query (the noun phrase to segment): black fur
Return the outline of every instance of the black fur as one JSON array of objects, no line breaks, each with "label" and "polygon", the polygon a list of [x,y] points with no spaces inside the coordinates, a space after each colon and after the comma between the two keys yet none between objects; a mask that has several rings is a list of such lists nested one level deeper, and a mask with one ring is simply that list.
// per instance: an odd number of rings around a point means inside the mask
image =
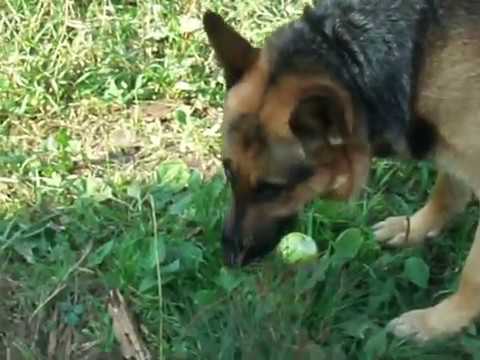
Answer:
[{"label": "black fur", "polygon": [[[320,66],[327,71],[350,92],[365,116],[370,141],[374,148],[391,149],[397,153],[407,149],[416,157],[426,155],[435,143],[435,133],[427,126],[414,126],[415,121],[413,111],[418,73],[422,64],[424,40],[428,30],[440,24],[440,12],[437,2],[433,0],[322,0],[313,8],[307,8],[302,18],[277,31],[271,39],[268,45],[273,47],[275,56],[272,60],[272,79],[286,72],[315,72]],[[418,144],[418,139],[426,139],[422,146]]]},{"label": "black fur", "polygon": [[227,89],[229,89],[242,78],[247,68],[252,65],[258,56],[259,50],[252,47],[247,40],[242,37],[217,14],[207,10],[203,17],[203,24],[211,44],[215,50],[216,56],[219,61],[222,65]]},{"label": "black fur", "polygon": [[438,137],[437,129],[433,125],[429,123],[423,118],[417,118],[408,129],[407,140],[411,155],[416,159],[420,160],[428,156],[431,150],[435,147]]}]

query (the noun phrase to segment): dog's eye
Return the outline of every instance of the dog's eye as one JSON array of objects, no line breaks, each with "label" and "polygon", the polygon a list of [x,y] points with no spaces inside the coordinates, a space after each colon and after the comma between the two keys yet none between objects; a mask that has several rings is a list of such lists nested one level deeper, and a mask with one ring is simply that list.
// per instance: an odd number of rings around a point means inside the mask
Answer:
[{"label": "dog's eye", "polygon": [[255,197],[257,201],[269,201],[273,200],[282,194],[286,188],[285,185],[281,184],[277,184],[268,182],[260,182],[257,186],[255,192]]}]

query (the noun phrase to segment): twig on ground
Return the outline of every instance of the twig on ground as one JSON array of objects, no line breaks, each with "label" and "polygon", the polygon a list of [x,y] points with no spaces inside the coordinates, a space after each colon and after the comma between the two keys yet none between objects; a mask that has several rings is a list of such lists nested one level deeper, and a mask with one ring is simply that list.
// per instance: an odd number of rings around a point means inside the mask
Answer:
[{"label": "twig on ground", "polygon": [[122,355],[127,359],[142,360],[151,360],[152,358],[150,353],[146,347],[138,332],[138,328],[135,324],[133,318],[129,312],[125,300],[118,289],[117,289],[110,292],[107,305],[109,313],[113,321],[113,329],[117,339],[120,343]]}]

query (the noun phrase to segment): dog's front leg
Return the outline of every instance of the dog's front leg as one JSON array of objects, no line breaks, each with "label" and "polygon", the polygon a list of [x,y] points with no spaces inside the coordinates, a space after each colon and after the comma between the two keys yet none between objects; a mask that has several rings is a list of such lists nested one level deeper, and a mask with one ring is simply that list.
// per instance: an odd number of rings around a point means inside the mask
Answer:
[{"label": "dog's front leg", "polygon": [[391,321],[388,326],[395,335],[402,337],[410,337],[420,341],[425,341],[456,333],[469,325],[480,313],[480,225],[478,225],[474,242],[466,261],[461,277],[457,292],[435,306],[426,309],[410,311]]},{"label": "dog's front leg", "polygon": [[437,235],[453,216],[462,211],[470,198],[472,193],[469,187],[460,180],[449,174],[440,172],[437,178],[435,187],[427,203],[410,218],[403,216],[390,217],[374,226],[375,236],[378,241],[389,246],[400,247],[420,245],[428,237],[433,237]]}]

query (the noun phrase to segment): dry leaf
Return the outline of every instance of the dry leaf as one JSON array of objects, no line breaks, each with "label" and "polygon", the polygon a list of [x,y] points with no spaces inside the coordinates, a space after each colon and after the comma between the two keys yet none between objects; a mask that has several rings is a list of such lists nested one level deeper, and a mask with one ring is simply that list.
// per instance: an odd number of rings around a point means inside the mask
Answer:
[{"label": "dry leaf", "polygon": [[115,147],[121,148],[125,148],[134,147],[138,144],[138,141],[135,133],[133,130],[125,128],[118,128],[111,133],[110,138],[110,144]]},{"label": "dry leaf", "polygon": [[48,360],[54,360],[55,358],[55,354],[57,353],[58,337],[58,329],[57,325],[58,319],[58,309],[56,306],[54,312],[50,321],[53,326],[53,327],[49,334],[47,353]]},{"label": "dry leaf", "polygon": [[133,319],[129,312],[125,301],[119,290],[112,290],[110,294],[108,302],[108,311],[113,321],[113,328],[115,335],[121,346],[122,355],[127,359],[142,360],[151,360],[151,355],[146,347],[139,334]]},{"label": "dry leaf", "polygon": [[181,16],[180,19],[180,32],[183,34],[189,34],[199,30],[202,28],[202,22],[200,19],[194,18],[187,16]]},{"label": "dry leaf", "polygon": [[177,90],[182,91],[192,91],[194,88],[191,84],[185,81],[179,81],[175,84],[174,88]]},{"label": "dry leaf", "polygon": [[148,118],[162,119],[168,116],[177,105],[179,105],[174,102],[170,101],[159,101],[152,103],[148,104],[137,107],[136,111],[138,111],[143,117]]}]

